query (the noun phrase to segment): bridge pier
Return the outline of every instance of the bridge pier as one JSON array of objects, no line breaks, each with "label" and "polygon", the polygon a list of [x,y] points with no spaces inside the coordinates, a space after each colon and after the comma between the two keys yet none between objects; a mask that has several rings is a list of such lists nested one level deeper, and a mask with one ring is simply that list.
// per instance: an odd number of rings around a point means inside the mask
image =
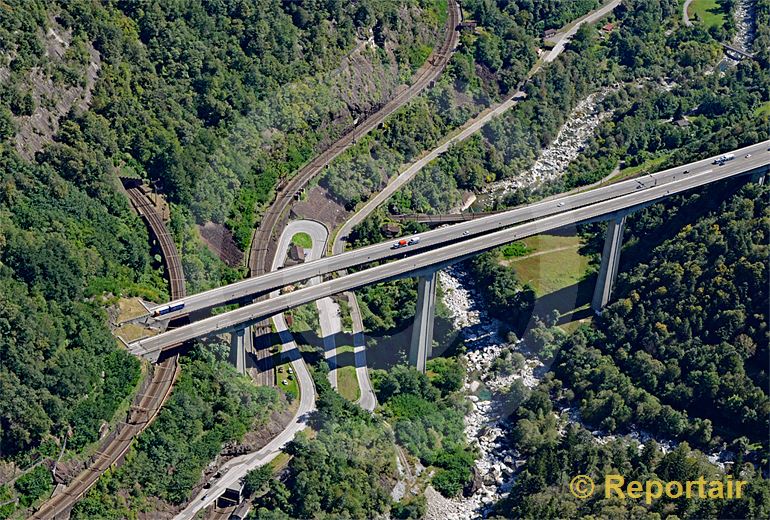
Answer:
[{"label": "bridge pier", "polygon": [[621,251],[624,227],[627,214],[623,214],[619,216],[615,216],[609,221],[602,256],[601,264],[592,300],[591,307],[595,312],[600,313],[603,308],[609,301],[617,275],[618,268]]},{"label": "bridge pier", "polygon": [[427,360],[432,351],[436,287],[438,280],[437,269],[418,277],[418,294],[415,317],[412,332],[409,359],[409,364],[416,367],[423,374],[426,370]]},{"label": "bridge pier", "polygon": [[246,374],[246,334],[250,332],[248,327],[231,332],[231,346],[229,360],[235,366],[237,371],[241,374]]},{"label": "bridge pier", "polygon": [[767,174],[766,172],[759,172],[761,173],[756,173],[751,176],[751,181],[756,183],[763,186],[766,180]]}]

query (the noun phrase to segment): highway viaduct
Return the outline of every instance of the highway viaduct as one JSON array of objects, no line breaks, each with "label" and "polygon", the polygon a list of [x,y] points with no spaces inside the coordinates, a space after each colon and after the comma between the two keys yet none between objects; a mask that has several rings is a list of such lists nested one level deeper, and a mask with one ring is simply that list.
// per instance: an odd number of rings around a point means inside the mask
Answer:
[{"label": "highway viaduct", "polygon": [[186,310],[193,311],[253,297],[260,292],[291,284],[315,276],[333,273],[345,268],[394,257],[403,257],[405,252],[415,253],[402,258],[258,302],[218,315],[198,320],[173,330],[132,343],[130,348],[133,353],[157,360],[162,352],[177,347],[190,340],[218,333],[231,332],[237,342],[240,329],[284,311],[327,296],[373,284],[405,277],[418,277],[418,301],[409,359],[412,364],[423,370],[431,349],[437,271],[509,242],[570,225],[595,221],[609,221],[597,283],[592,301],[592,308],[598,312],[609,301],[616,276],[626,216],[634,211],[675,194],[733,177],[749,175],[760,183],[770,169],[770,140],[732,152],[736,158],[723,164],[715,163],[715,157],[581,193],[566,196],[424,233],[417,248],[392,249],[391,241],[331,256],[281,271],[264,275],[193,296],[193,305]]}]

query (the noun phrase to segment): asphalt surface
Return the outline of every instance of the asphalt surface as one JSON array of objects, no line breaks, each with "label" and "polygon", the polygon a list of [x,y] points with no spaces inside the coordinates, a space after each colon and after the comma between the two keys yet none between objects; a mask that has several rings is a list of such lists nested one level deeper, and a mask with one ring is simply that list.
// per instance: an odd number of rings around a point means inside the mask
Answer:
[{"label": "asphalt surface", "polygon": [[[175,518],[180,519],[193,519],[198,512],[214,504],[216,500],[227,488],[242,478],[250,471],[273,460],[298,432],[306,428],[308,418],[315,409],[315,389],[312,377],[286,324],[283,314],[273,316],[274,325],[282,341],[282,352],[293,360],[292,365],[300,390],[300,401],[299,406],[289,425],[269,443],[256,452],[237,457],[227,462],[220,470],[223,476],[214,481],[209,489],[202,490]],[[285,228],[279,240],[279,254],[274,258],[272,266],[273,272],[283,265],[291,239],[298,232],[308,233],[314,242],[309,254],[310,259],[319,257],[325,249],[328,231],[322,224],[310,221],[293,221]],[[320,282],[319,278],[308,283],[310,287]],[[278,290],[270,295],[277,298]]]},{"label": "asphalt surface", "polygon": [[[602,201],[629,194],[637,194],[652,186],[674,182],[685,175],[684,171],[695,173],[709,171],[716,173],[726,171],[736,174],[764,164],[768,157],[767,148],[770,141],[765,141],[734,152],[738,158],[721,167],[712,164],[713,157],[641,177],[618,182],[588,191],[576,193],[523,206],[493,215],[421,233],[421,242],[408,248],[392,249],[394,241],[388,241],[330,256],[264,275],[186,297],[183,301],[186,311],[208,308],[271,290],[306,279],[347,269],[351,267],[442,246],[455,241],[494,231],[529,220],[541,218]],[[134,353],[140,355],[144,353],[143,345],[150,345],[165,336],[161,335],[132,343],[129,348]],[[747,153],[753,154],[749,160],[742,157]],[[180,312],[167,315],[171,317],[179,316]],[[703,179],[704,184],[710,181]]]},{"label": "asphalt surface", "polygon": [[[331,251],[336,255],[342,253],[345,247],[344,239],[348,237],[350,232],[397,191],[412,179],[427,165],[458,143],[462,142],[473,135],[494,118],[499,116],[516,105],[524,94],[519,90],[509,96],[498,106],[481,114],[464,125],[460,132],[411,164],[381,191],[371,198],[350,217],[337,232]],[[359,403],[364,409],[373,410],[376,405],[376,397],[369,380],[366,364],[365,335],[358,302],[353,292],[346,292],[353,324],[355,362],[361,395]],[[583,23],[590,23],[606,15],[619,4],[621,0],[613,0],[594,12],[588,14],[555,35],[554,40],[556,44],[543,61],[535,65],[529,73],[530,76],[537,72],[543,64],[555,60],[564,49],[566,43]]]},{"label": "asphalt surface", "polygon": [[688,10],[692,0],[687,0],[683,3],[682,12],[682,20],[684,25],[687,26],[691,26],[693,25],[689,17]]},{"label": "asphalt surface", "polygon": [[316,303],[319,315],[319,321],[324,350],[324,356],[329,368],[328,379],[333,388],[337,389],[338,385],[337,379],[337,374],[338,366],[336,362],[336,335],[340,333],[342,329],[339,306],[329,297],[318,299]]},{"label": "asphalt surface", "polygon": [[[459,133],[411,164],[381,191],[369,200],[350,218],[346,221],[337,233],[333,246],[333,254],[340,254],[344,249],[343,239],[370,214],[407,183],[428,164],[449,150],[452,146],[465,140],[472,136],[493,119],[501,115],[517,105],[524,94],[521,89],[508,96],[504,101],[493,108],[482,113],[465,125]],[[596,11],[588,14],[572,24],[565,30],[556,34],[552,39],[556,44],[543,60],[534,66],[529,72],[530,76],[537,72],[544,63],[548,63],[554,60],[563,52],[565,45],[582,24],[592,22],[604,16],[620,4],[620,0],[614,0]]]},{"label": "asphalt surface", "polygon": [[549,63],[555,60],[562,51],[571,38],[584,23],[591,23],[603,17],[613,10],[621,3],[621,0],[612,0],[598,9],[580,18],[576,21],[572,23],[566,31],[558,33],[548,40],[554,43],[554,45],[550,52],[544,57],[543,62]]},{"label": "asphalt surface", "polygon": [[[336,256],[344,250],[344,245],[341,241],[374,210],[411,179],[426,165],[448,150],[451,146],[470,137],[480,130],[485,124],[515,106],[523,92],[519,91],[509,96],[506,100],[492,109],[481,114],[465,126],[461,132],[412,164],[387,186],[364,205],[344,224],[337,234],[333,246],[333,252]],[[262,292],[320,274],[325,274],[357,265],[355,261],[347,265],[327,271],[322,271],[305,276],[301,270],[291,269],[277,273],[259,276],[191,296],[185,299],[185,310],[166,316],[174,316],[219,305]],[[562,43],[560,47],[552,49],[548,55],[553,59],[565,49],[563,44],[584,23],[590,23],[602,17],[619,4],[619,0],[614,0],[598,10],[585,16],[554,37]],[[541,61],[530,71],[530,75],[534,74],[542,65]],[[304,276],[296,279],[295,275]]]},{"label": "asphalt surface", "polygon": [[[231,329],[243,323],[257,320],[323,297],[406,275],[412,275],[427,267],[447,265],[478,253],[525,237],[618,212],[659,200],[671,195],[770,165],[769,140],[734,152],[737,158],[721,166],[712,164],[712,160],[699,161],[658,174],[653,174],[594,190],[524,207],[510,212],[450,226],[424,234],[420,244],[430,242],[436,249],[336,278],[332,280],[196,322],[132,344],[133,352],[150,357],[164,349],[201,336]],[[337,260],[348,254],[358,255],[369,260],[375,259],[375,251],[388,247],[391,242],[328,257],[315,263],[326,262],[325,266],[334,271],[340,270]],[[506,230],[505,222],[528,220],[537,219]],[[629,182],[639,188],[627,188]],[[743,156],[748,153],[752,154],[748,159]],[[459,241],[446,245],[452,239]],[[608,199],[608,194],[617,196]],[[474,230],[466,235],[468,229]]]}]

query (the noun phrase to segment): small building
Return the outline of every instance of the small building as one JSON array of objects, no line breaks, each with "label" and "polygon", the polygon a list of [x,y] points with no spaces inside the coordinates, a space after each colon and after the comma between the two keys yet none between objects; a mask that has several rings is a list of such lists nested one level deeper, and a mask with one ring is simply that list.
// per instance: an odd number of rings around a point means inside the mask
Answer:
[{"label": "small building", "polygon": [[457,29],[462,32],[463,31],[475,32],[477,26],[477,22],[473,20],[462,21],[459,25],[458,23]]},{"label": "small building", "polygon": [[689,122],[686,118],[682,118],[675,121],[674,124],[681,128],[685,128],[689,126]]},{"label": "small building", "polygon": [[614,24],[610,23],[606,23],[602,28],[602,32],[603,31],[607,33],[611,32],[614,28]]},{"label": "small building", "polygon": [[305,249],[295,244],[290,246],[289,253],[289,257],[293,262],[301,263],[305,261]]},{"label": "small building", "polygon": [[217,506],[221,508],[226,508],[239,505],[243,498],[243,490],[244,486],[242,481],[237,481],[226,488],[223,494],[217,499]]},{"label": "small building", "polygon": [[556,29],[548,29],[544,31],[544,35],[543,38],[546,39],[551,38],[556,35],[557,31]]},{"label": "small building", "polygon": [[393,237],[399,234],[401,230],[401,226],[397,223],[393,222],[386,222],[381,227],[381,231],[385,236],[389,237]]}]

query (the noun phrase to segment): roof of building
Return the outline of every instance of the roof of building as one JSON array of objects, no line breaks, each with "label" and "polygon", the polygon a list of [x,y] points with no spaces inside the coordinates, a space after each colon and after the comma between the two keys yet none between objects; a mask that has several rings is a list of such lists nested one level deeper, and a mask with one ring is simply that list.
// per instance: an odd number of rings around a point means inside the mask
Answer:
[{"label": "roof of building", "polygon": [[305,252],[303,248],[297,245],[291,245],[289,251],[289,257],[294,260],[299,261],[304,261],[305,257]]}]

